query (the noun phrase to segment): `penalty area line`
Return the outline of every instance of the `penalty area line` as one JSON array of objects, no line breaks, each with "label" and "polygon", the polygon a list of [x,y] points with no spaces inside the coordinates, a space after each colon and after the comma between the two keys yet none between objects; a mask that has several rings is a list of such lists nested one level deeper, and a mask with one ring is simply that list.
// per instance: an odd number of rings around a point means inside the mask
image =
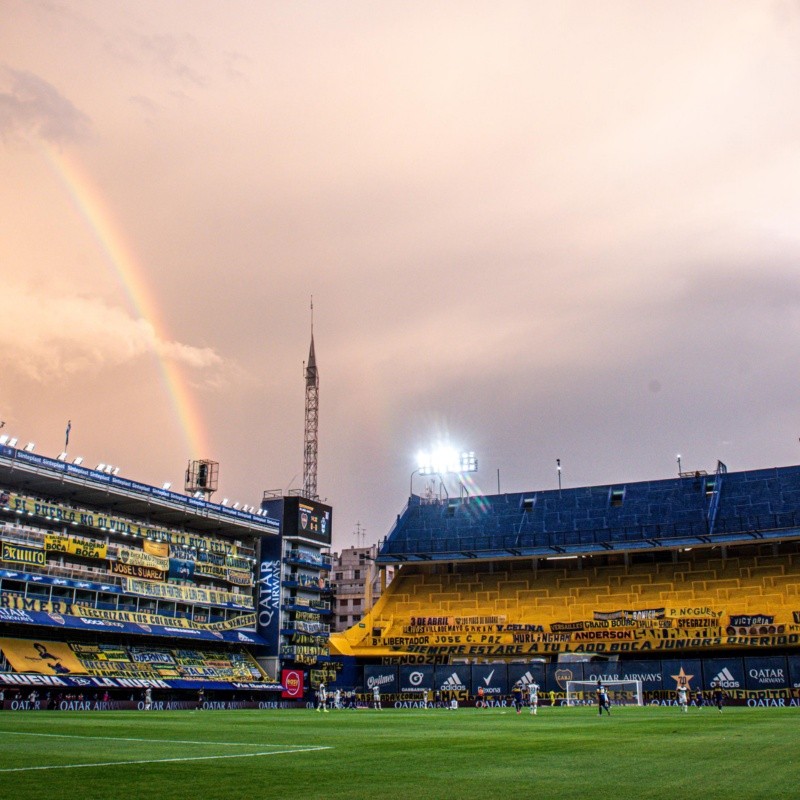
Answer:
[{"label": "penalty area line", "polygon": [[37,771],[115,766],[198,761],[205,760],[215,760],[239,758],[248,758],[328,750],[333,748],[326,746],[315,746],[283,750],[264,751],[252,753],[205,756],[164,758],[160,759],[147,759],[123,761],[115,761],[80,764],[48,765],[0,769],[0,773],[12,773],[30,771]]}]

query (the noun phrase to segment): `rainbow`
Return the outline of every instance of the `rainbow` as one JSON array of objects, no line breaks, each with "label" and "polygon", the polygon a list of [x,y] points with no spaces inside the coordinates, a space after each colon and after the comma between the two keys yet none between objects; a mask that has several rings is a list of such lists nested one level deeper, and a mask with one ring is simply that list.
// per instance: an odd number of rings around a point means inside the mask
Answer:
[{"label": "rainbow", "polygon": [[[124,236],[97,187],[76,161],[49,144],[42,144],[45,159],[65,189],[77,211],[94,237],[121,286],[136,317],[149,322],[158,338],[168,343],[171,339],[156,301],[145,279],[145,271]],[[167,356],[157,353],[157,363],[163,384],[183,436],[188,458],[208,458],[210,451],[209,440],[197,402],[178,364]]]}]

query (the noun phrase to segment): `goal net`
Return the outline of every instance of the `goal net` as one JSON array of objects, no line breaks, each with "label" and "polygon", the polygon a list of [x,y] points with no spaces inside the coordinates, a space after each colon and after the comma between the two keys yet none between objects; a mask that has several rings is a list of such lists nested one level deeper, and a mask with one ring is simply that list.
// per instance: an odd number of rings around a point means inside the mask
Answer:
[{"label": "goal net", "polygon": [[[602,684],[606,691],[611,705],[643,705],[642,684],[641,680],[603,680]],[[566,706],[597,704],[597,681],[583,681],[571,680],[566,682]]]}]

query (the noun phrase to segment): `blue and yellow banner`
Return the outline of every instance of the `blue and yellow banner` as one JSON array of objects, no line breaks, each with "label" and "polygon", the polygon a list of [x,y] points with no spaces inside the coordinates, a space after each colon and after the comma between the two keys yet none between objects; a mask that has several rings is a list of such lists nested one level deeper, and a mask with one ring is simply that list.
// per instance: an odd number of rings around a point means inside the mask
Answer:
[{"label": "blue and yellow banner", "polygon": [[58,642],[1,638],[0,643],[0,648],[11,666],[15,671],[23,673],[34,673],[52,675],[86,674],[86,669],[67,644]]},{"label": "blue and yellow banner", "polygon": [[39,548],[34,548],[3,541],[0,556],[2,561],[10,563],[28,566],[44,566],[46,563],[46,555],[45,551]]}]

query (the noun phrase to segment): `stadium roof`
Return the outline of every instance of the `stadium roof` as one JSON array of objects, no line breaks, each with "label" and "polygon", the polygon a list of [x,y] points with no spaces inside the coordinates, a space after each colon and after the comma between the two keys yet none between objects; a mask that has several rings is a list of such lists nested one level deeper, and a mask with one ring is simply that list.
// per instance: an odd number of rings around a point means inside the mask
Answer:
[{"label": "stadium roof", "polygon": [[35,497],[54,499],[106,510],[133,517],[146,519],[151,523],[198,533],[213,532],[218,535],[235,538],[279,533],[279,522],[271,518],[228,508],[199,498],[191,497],[62,461],[45,457],[7,446],[0,446],[0,486],[19,489]]}]

